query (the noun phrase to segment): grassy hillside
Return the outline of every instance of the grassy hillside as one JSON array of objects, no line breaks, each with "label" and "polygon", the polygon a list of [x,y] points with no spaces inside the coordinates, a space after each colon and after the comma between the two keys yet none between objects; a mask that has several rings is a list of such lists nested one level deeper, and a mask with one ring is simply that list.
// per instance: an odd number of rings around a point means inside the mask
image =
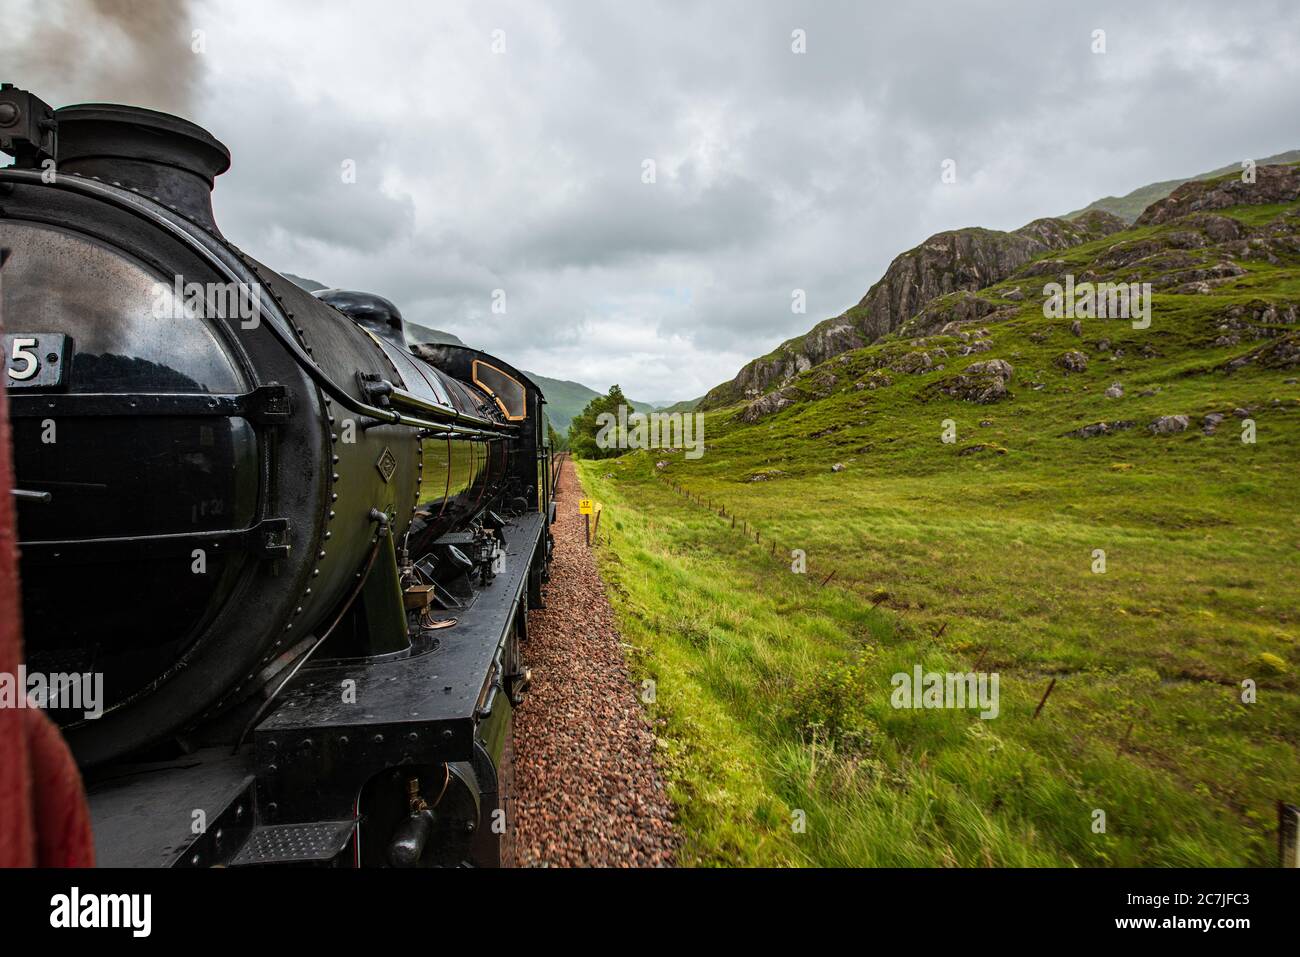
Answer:
[{"label": "grassy hillside", "polygon": [[595,390],[576,382],[553,379],[531,372],[526,372],[541,388],[547,400],[547,411],[552,426],[562,434],[566,433],[573,418],[580,413],[591,400],[599,395]]},{"label": "grassy hillside", "polygon": [[[527,375],[535,381],[542,390],[547,402],[547,411],[552,426],[562,434],[566,433],[573,418],[580,414],[590,401],[602,394],[591,388],[573,381],[554,379],[524,370]],[[657,407],[651,404],[628,399],[633,410],[649,412]]]},{"label": "grassy hillside", "polygon": [[701,396],[694,399],[682,401],[670,404],[665,404],[657,407],[658,410],[668,413],[693,411],[705,397]]},{"label": "grassy hillside", "polygon": [[[1151,204],[1170,195],[1177,187],[1190,180],[1208,180],[1230,173],[1240,173],[1241,167],[1239,162],[1192,177],[1159,182],[1140,187],[1121,197],[1110,196],[1094,201],[1082,209],[1066,214],[1065,218],[1073,218],[1093,210],[1100,210],[1114,214],[1131,223]],[[1291,163],[1300,161],[1300,150],[1291,150],[1256,161],[1258,165]]]},{"label": "grassy hillside", "polygon": [[[601,562],[632,655],[634,677],[657,682],[653,711],[692,863],[868,865],[1272,865],[1275,854],[1275,801],[1300,797],[1300,612],[1296,600],[1300,569],[1300,324],[1300,203],[1222,209],[1213,217],[1129,230],[1034,263],[979,295],[990,312],[922,339],[887,339],[810,369],[787,387],[794,404],[748,424],[739,405],[707,414],[707,453],[696,462],[663,450],[580,465],[588,493],[603,509]],[[1150,279],[1156,288],[1150,329],[1108,319],[1046,320],[1041,285],[1065,272]],[[892,675],[924,670],[1000,674],[1000,715],[984,721],[972,710],[892,708]],[[1013,367],[1001,397],[970,367],[996,358]],[[1159,435],[1148,428],[1166,416],[1187,416],[1187,428]],[[791,572],[792,549],[807,553],[807,574]],[[1113,423],[1105,434],[1076,435],[1097,422]],[[1255,682],[1257,701],[1243,702],[1243,681]]]}]

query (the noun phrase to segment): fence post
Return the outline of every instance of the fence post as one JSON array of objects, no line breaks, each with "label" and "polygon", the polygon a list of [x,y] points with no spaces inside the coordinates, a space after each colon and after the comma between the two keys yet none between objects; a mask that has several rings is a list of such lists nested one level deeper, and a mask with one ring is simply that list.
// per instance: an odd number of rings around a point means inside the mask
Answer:
[{"label": "fence post", "polygon": [[1056,679],[1054,676],[1049,683],[1033,715],[1033,719],[1037,719],[1054,687],[1056,683]]}]

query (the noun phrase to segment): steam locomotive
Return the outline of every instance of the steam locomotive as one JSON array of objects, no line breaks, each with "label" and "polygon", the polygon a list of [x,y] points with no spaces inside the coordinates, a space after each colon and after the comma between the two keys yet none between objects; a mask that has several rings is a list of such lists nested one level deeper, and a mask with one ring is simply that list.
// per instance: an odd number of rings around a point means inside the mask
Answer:
[{"label": "steam locomotive", "polygon": [[29,92],[0,87],[0,149],[16,161],[0,171],[0,317],[13,441],[27,672],[47,677],[48,711],[58,720],[86,780],[99,864],[113,866],[488,866],[510,861],[511,720],[530,679],[521,656],[529,609],[541,606],[550,557],[554,486],[543,393],[526,375],[502,359],[463,346],[407,343],[399,309],[382,297],[343,290],[310,293],[239,250],[219,232],[210,204],[214,178],[230,167],[229,151],[205,130],[178,117],[115,104],[51,108]]}]

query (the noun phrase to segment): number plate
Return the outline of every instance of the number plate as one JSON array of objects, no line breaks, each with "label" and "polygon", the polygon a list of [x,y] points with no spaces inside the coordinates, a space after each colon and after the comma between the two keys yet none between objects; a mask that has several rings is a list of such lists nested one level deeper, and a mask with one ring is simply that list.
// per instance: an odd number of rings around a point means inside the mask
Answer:
[{"label": "number plate", "polygon": [[65,382],[65,370],[69,364],[69,341],[67,335],[51,333],[14,333],[4,335],[4,384],[10,389],[41,388],[59,387]]}]

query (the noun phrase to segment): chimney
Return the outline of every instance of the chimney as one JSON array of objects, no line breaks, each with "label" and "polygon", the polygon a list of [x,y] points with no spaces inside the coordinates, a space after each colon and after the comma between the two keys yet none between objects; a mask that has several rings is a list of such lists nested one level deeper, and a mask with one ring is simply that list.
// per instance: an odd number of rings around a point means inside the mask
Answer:
[{"label": "chimney", "polygon": [[188,217],[215,231],[211,200],[214,179],[230,167],[230,154],[227,148],[201,127],[175,116],[146,109],[110,104],[90,104],[65,107],[54,111],[58,126],[57,166],[59,173],[73,173],[138,190],[142,195],[158,198],[164,205],[173,206]]}]

